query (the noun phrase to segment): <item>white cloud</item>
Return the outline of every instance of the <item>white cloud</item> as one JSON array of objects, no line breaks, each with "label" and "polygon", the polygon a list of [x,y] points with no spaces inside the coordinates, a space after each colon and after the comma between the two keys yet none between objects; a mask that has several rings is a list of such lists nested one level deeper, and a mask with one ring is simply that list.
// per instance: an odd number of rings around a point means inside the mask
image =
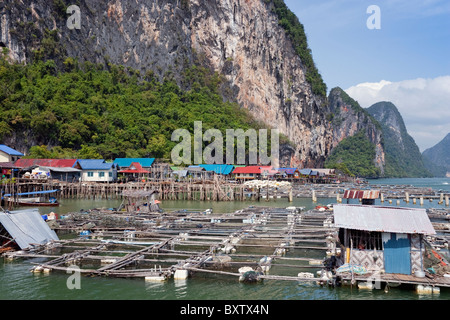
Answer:
[{"label": "white cloud", "polygon": [[443,76],[432,79],[428,79],[420,78],[412,80],[406,80],[398,82],[381,81],[376,83],[362,83],[344,90],[354,99],[357,100],[362,107],[366,108],[380,101],[389,101],[396,105],[404,120],[409,134],[414,138],[421,151],[433,146],[445,137],[450,131],[450,76]]}]

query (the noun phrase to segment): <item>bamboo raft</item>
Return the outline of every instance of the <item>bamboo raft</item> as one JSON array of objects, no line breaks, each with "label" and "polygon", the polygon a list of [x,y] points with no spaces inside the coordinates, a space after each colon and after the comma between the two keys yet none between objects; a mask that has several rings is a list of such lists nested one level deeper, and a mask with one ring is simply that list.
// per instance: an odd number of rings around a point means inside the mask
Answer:
[{"label": "bamboo raft", "polygon": [[[246,282],[245,276],[250,270],[256,274],[256,281],[295,281],[323,285],[331,283],[316,275],[323,274],[325,267],[325,259],[335,246],[337,231],[332,222],[333,212],[312,210],[306,212],[299,208],[292,207],[286,208],[249,207],[229,214],[214,214],[210,212],[192,211],[179,211],[160,213],[148,213],[141,215],[118,212],[96,213],[92,215],[78,213],[55,230],[59,232],[81,234],[89,223],[89,233],[70,239],[54,241],[43,246],[37,245],[31,249],[7,253],[3,255],[6,261],[41,258],[30,271],[35,273],[62,272],[69,273],[75,265],[81,274],[88,276],[119,278],[140,278],[146,281],[175,281],[209,275],[233,278]],[[410,284],[441,287],[450,287],[450,278],[429,279],[419,279],[412,276],[387,275],[381,274],[377,279],[389,285],[398,284]],[[342,275],[342,282],[351,286],[356,282],[370,282],[373,274],[369,273],[365,275]],[[115,226],[99,224],[105,220],[115,218]],[[98,215],[105,215],[102,220]]]},{"label": "bamboo raft", "polygon": [[[239,268],[246,267],[255,270],[265,270],[264,277],[270,269],[291,270],[292,276],[271,274],[270,279],[286,279],[292,277],[301,280],[296,274],[301,270],[320,269],[322,265],[322,257],[328,248],[326,237],[333,233],[333,228],[321,226],[317,221],[324,221],[329,217],[330,213],[317,213],[313,218],[298,209],[293,210],[258,207],[238,211],[232,214],[224,215],[184,212],[165,213],[164,219],[157,226],[148,228],[111,228],[100,226],[93,227],[89,236],[52,242],[44,246],[37,246],[31,250],[12,252],[5,254],[6,261],[39,257],[48,260],[33,267],[32,272],[48,272],[52,271],[67,272],[75,265],[79,267],[82,275],[127,278],[143,278],[149,281],[165,281],[175,276],[178,270],[185,270],[189,276],[204,273],[242,277]],[[65,226],[60,230],[77,232],[81,231],[79,220]],[[144,222],[162,218],[155,214],[149,214],[145,216]],[[319,252],[312,256],[310,252]],[[310,266],[311,261],[316,263]]]}]

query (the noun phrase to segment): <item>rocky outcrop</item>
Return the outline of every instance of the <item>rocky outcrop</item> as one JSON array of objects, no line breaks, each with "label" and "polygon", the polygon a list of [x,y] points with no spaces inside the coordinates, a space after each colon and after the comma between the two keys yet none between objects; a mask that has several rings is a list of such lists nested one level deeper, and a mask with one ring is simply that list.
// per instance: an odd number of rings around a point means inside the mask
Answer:
[{"label": "rocky outcrop", "polygon": [[422,154],[424,158],[426,166],[435,176],[442,177],[450,177],[450,132],[444,139],[434,146],[424,151]]},{"label": "rocky outcrop", "polygon": [[380,169],[381,175],[384,175],[385,159],[385,154],[383,136],[380,124],[364,109],[354,100],[350,97],[340,88],[335,88],[331,90],[328,98],[329,104],[329,113],[327,117],[330,121],[332,133],[332,145],[334,149],[343,139],[353,136],[358,132],[363,131],[368,140],[375,145],[375,151],[376,155],[374,161],[375,166]]},{"label": "rocky outcrop", "polygon": [[[334,143],[348,133],[330,129],[330,125],[326,118],[327,110],[326,98],[314,94],[305,77],[305,68],[291,41],[279,23],[271,1],[263,0],[248,1],[244,0],[175,0],[129,1],[111,0],[107,1],[81,0],[77,2],[81,13],[81,29],[69,29],[66,24],[69,16],[65,11],[70,1],[19,0],[0,3],[0,45],[8,48],[11,59],[25,63],[38,53],[51,58],[64,55],[97,63],[113,63],[136,69],[144,75],[150,72],[161,80],[169,74],[182,83],[182,70],[196,61],[223,75],[225,80],[222,89],[224,99],[232,100],[250,111],[253,116],[273,128],[277,128],[293,142],[293,147],[288,146],[281,151],[284,166],[322,166]],[[43,39],[50,36],[57,40],[58,46],[42,46]],[[370,136],[377,142],[376,132],[367,129]],[[382,163],[382,151],[376,160]],[[52,52],[41,52],[46,48]],[[332,137],[335,132],[339,138]]]},{"label": "rocky outcrop", "polygon": [[403,118],[395,105],[390,102],[383,101],[373,105],[365,110],[378,121],[382,129],[384,141],[384,147],[386,156],[385,175],[391,177],[426,177],[431,175],[425,167],[420,151],[413,138],[408,133]]}]

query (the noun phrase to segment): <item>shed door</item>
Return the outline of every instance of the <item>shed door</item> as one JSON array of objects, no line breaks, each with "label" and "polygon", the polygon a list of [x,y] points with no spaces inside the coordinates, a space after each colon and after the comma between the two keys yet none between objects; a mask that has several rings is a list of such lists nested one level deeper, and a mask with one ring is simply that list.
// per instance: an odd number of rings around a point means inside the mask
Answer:
[{"label": "shed door", "polygon": [[411,247],[410,240],[407,234],[383,233],[383,238],[385,270],[386,273],[408,274],[409,275],[411,274],[411,270],[410,247]]}]

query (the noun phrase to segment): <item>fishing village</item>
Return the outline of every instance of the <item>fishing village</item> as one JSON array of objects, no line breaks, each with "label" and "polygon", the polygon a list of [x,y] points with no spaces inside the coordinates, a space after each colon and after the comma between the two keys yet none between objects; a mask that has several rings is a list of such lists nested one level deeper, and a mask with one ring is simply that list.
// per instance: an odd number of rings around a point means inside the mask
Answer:
[{"label": "fishing village", "polygon": [[[450,267],[448,261],[450,230],[449,192],[411,186],[378,185],[374,189],[364,180],[344,176],[330,169],[311,169],[206,165],[177,168],[163,163],[155,164],[155,159],[119,159],[110,164],[102,160],[58,160],[22,159],[12,163],[3,163],[11,177],[1,185],[2,207],[0,214],[1,253],[5,263],[19,263],[24,260],[36,261],[30,271],[35,274],[67,273],[76,269],[86,277],[141,279],[146,282],[194,281],[207,273],[244,283],[263,283],[267,281],[291,281],[318,286],[340,287],[347,286],[361,290],[385,290],[400,286],[425,295],[439,295],[441,290],[450,289]],[[163,210],[161,204],[168,200],[258,202],[233,212],[217,213],[210,209]],[[40,214],[38,206],[57,206],[66,199],[114,199],[122,202],[117,208],[95,208],[62,214]],[[291,205],[282,207],[281,199],[291,203],[298,198],[308,198],[317,205],[312,209]],[[424,209],[424,202],[435,202],[441,207]],[[320,198],[333,199],[332,203],[320,204]],[[278,201],[280,206],[267,206]]]}]

